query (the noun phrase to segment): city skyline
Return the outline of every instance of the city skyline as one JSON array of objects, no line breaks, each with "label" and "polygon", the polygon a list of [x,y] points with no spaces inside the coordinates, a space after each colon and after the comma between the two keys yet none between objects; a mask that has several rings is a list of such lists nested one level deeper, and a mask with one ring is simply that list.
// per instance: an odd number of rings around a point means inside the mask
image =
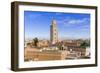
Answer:
[{"label": "city skyline", "polygon": [[24,11],[24,17],[25,33],[25,39],[28,38],[36,38],[34,37],[41,38],[50,39],[50,25],[52,24],[52,20],[55,19],[57,23],[58,31],[58,35],[59,37],[58,36],[59,39],[63,38],[67,38],[65,39],[70,38],[76,39],[85,38],[90,38],[90,14],[74,13],[69,13],[53,12],[42,12],[34,11],[36,12],[32,11]]}]

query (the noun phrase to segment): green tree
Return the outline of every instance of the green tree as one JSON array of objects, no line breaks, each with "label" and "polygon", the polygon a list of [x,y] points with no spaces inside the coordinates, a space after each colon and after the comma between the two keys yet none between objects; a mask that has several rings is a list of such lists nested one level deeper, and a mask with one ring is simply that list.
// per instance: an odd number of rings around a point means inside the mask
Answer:
[{"label": "green tree", "polygon": [[37,37],[32,40],[34,40],[34,44],[37,48],[38,41],[38,38]]},{"label": "green tree", "polygon": [[57,46],[59,49],[60,51],[62,48],[62,44],[60,43],[58,43]]},{"label": "green tree", "polygon": [[90,46],[90,43],[88,43],[84,41],[80,46],[81,48],[85,48]]}]

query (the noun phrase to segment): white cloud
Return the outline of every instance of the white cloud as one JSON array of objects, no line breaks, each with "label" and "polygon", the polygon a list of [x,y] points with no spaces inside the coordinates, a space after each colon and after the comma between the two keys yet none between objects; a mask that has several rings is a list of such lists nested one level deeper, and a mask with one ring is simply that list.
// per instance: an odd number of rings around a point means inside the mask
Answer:
[{"label": "white cloud", "polygon": [[79,25],[83,25],[89,22],[89,18],[85,18],[77,19],[72,19],[68,17],[66,18],[65,18],[61,20],[58,21],[59,24],[63,24],[64,26],[68,26]]},{"label": "white cloud", "polygon": [[82,24],[87,22],[88,20],[88,18],[85,18],[81,19],[73,19],[68,21],[67,24]]}]

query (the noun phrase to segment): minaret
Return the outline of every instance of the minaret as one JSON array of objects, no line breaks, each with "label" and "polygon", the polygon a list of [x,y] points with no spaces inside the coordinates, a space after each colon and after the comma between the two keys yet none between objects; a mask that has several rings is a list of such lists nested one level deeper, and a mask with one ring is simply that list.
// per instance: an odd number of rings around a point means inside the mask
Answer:
[{"label": "minaret", "polygon": [[57,24],[56,20],[52,20],[52,23],[50,29],[50,36],[51,44],[54,44],[58,42],[58,35]]}]

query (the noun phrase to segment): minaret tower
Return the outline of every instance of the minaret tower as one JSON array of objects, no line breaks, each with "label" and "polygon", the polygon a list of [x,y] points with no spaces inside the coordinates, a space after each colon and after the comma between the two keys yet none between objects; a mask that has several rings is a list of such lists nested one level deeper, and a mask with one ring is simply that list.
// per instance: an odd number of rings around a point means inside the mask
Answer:
[{"label": "minaret tower", "polygon": [[50,30],[50,36],[51,44],[54,44],[58,42],[58,35],[57,24],[56,20],[53,19],[52,22]]}]

